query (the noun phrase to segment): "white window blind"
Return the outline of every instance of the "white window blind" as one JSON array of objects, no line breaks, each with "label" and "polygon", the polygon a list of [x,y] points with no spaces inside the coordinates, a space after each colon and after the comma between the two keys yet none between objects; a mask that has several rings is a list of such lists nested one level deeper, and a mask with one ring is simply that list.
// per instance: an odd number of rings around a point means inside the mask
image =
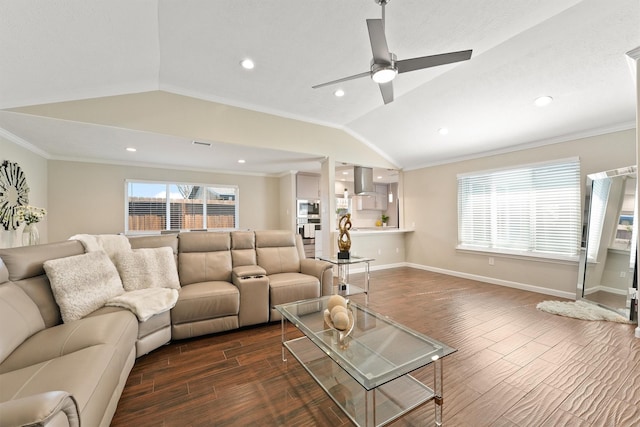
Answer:
[{"label": "white window blind", "polygon": [[458,232],[459,248],[484,250],[541,256],[549,255],[574,257],[578,255],[580,231],[580,171],[578,158],[558,162],[523,166],[511,169],[458,175]]}]

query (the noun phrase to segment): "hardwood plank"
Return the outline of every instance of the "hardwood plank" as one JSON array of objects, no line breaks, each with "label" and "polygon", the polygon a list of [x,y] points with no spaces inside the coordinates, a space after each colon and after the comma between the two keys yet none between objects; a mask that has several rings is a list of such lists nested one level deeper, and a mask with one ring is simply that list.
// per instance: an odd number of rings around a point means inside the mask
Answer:
[{"label": "hardwood plank", "polygon": [[[633,337],[635,325],[583,321],[544,313],[535,308],[537,303],[554,298],[548,296],[406,267],[371,272],[370,307],[420,332],[442,341],[459,350],[444,360],[444,424],[452,426],[610,426],[631,426],[640,416],[636,411],[640,404],[640,341]],[[249,425],[274,426],[349,426],[351,422],[299,364],[291,357],[286,364],[281,361],[280,322],[174,342],[138,359],[128,379],[111,426],[226,426]],[[395,427],[433,425],[434,405],[430,402],[391,424]],[[413,374],[429,385],[433,380],[433,370],[428,366]],[[352,274],[353,283],[362,283],[364,274]],[[350,297],[356,302],[364,303],[364,295]]]}]

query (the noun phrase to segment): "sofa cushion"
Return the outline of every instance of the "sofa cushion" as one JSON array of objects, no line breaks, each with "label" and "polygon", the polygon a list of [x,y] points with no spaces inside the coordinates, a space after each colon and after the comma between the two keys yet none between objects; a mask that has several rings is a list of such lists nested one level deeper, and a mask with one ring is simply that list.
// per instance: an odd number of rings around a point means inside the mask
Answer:
[{"label": "sofa cushion", "polygon": [[73,353],[88,347],[105,344],[119,346],[124,346],[125,350],[133,346],[137,337],[138,323],[134,315],[125,309],[120,311],[87,317],[77,321],[63,324],[42,330],[28,338],[0,365],[0,374],[38,364],[54,358]]},{"label": "sofa cushion", "polygon": [[[45,274],[43,267],[44,261],[52,259],[61,258],[82,254],[85,252],[82,244],[78,241],[66,241],[39,245],[0,249],[0,256],[5,264],[9,272],[9,280],[15,282],[20,280]],[[30,296],[30,292],[26,291]]]},{"label": "sofa cushion", "polygon": [[271,307],[280,304],[301,300],[320,297],[320,284],[318,279],[314,277],[298,273],[282,273],[269,275],[269,281],[270,303]]},{"label": "sofa cushion", "polygon": [[252,231],[233,231],[231,234],[231,246],[232,262],[234,267],[250,265],[254,265],[258,262],[256,261],[255,242],[255,233]]},{"label": "sofa cushion", "polygon": [[232,315],[237,315],[239,311],[239,290],[233,285],[225,281],[211,281],[192,284],[184,287],[180,290],[180,296],[178,301],[175,306],[171,311],[172,324],[179,324]]},{"label": "sofa cushion", "polygon": [[267,231],[256,231],[256,252],[258,265],[264,268],[268,275],[289,272],[300,272],[300,258],[296,243],[295,236],[292,232],[283,230],[269,230]]},{"label": "sofa cushion", "polygon": [[28,338],[38,331],[44,329],[44,323],[37,306],[18,286],[11,282],[0,284],[0,324],[4,326],[0,328],[0,364],[4,361],[6,357]]},{"label": "sofa cushion", "polygon": [[132,291],[140,289],[153,288],[165,288],[180,289],[180,284],[173,252],[170,247],[161,247],[157,248],[145,248],[132,250],[131,252],[121,252],[115,255],[115,264],[122,281],[123,286],[126,291]]},{"label": "sofa cushion", "polygon": [[226,232],[186,232],[179,235],[179,256],[178,261],[180,282],[183,286],[195,283],[211,281],[232,281],[231,273],[232,267],[230,248],[230,234]]},{"label": "sofa cushion", "polygon": [[63,322],[70,322],[81,318],[101,307],[111,298],[124,292],[118,271],[105,252],[99,251],[70,257],[44,261],[44,268],[50,280],[54,298],[59,306]]},{"label": "sofa cushion", "polygon": [[0,375],[0,401],[5,401],[56,390],[63,390],[71,394],[76,400],[80,414],[80,424],[84,426],[93,426],[106,425],[104,420],[109,412],[113,393],[117,390],[123,374],[128,375],[134,363],[133,353],[134,343],[128,343],[126,355],[121,352],[125,349],[111,345],[103,344],[93,346],[34,365]]}]

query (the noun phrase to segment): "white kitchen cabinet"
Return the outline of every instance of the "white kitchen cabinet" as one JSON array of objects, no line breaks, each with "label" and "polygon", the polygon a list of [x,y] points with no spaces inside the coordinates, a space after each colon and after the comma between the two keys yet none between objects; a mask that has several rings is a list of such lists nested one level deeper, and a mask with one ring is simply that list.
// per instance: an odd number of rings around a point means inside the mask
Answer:
[{"label": "white kitchen cabinet", "polygon": [[315,200],[319,199],[320,195],[320,175],[303,174],[299,173],[296,176],[296,194],[298,199]]}]

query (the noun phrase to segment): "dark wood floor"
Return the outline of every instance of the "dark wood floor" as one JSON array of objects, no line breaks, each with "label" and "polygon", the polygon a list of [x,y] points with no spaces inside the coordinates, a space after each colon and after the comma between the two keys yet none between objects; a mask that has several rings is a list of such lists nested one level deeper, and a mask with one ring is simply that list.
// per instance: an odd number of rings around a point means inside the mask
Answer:
[{"label": "dark wood floor", "polygon": [[[561,317],[538,311],[535,307],[538,302],[558,298],[407,268],[372,272],[369,307],[459,350],[444,360],[444,425],[452,426],[640,426],[640,339],[634,339],[634,326],[607,322],[592,322]],[[280,324],[276,323],[191,340],[177,341],[137,360],[118,406],[112,426],[333,426],[350,425],[350,421],[299,365],[291,358],[286,365],[281,361]],[[433,404],[429,402],[391,425],[398,426],[433,426]],[[430,366],[417,371],[415,377],[431,382],[433,372]],[[352,300],[363,303],[364,296],[355,296]]]}]

